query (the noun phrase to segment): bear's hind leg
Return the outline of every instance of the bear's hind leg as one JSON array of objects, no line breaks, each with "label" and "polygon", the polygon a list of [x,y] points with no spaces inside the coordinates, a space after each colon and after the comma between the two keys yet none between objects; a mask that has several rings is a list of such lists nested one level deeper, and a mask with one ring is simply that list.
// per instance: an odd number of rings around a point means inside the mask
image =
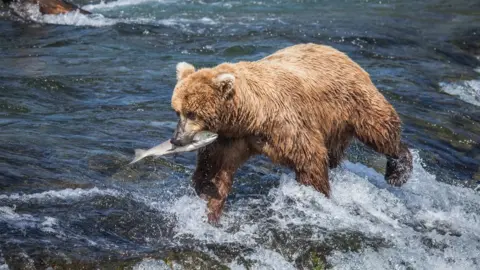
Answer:
[{"label": "bear's hind leg", "polygon": [[411,174],[413,166],[412,163],[412,156],[406,145],[401,142],[401,135],[400,120],[394,111],[387,112],[383,111],[383,112],[372,113],[368,118],[364,118],[355,125],[355,135],[359,140],[379,153],[385,154],[387,158],[386,172],[385,177],[386,181],[391,185],[396,186],[400,186],[407,182]]},{"label": "bear's hind leg", "polygon": [[217,141],[207,146],[199,151],[197,157],[197,167],[193,175],[193,179],[195,189],[198,195],[208,201],[208,221],[211,223],[218,223],[220,217],[227,197],[231,190],[233,182],[233,176],[235,172],[251,155],[250,150],[246,142],[242,139],[227,139],[219,138]]}]

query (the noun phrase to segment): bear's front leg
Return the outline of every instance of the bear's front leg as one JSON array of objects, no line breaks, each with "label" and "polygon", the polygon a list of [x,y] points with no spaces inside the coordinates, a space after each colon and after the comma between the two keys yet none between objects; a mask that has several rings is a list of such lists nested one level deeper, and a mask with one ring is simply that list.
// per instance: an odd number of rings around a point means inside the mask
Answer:
[{"label": "bear's front leg", "polygon": [[304,185],[310,185],[316,190],[324,194],[327,198],[330,197],[330,188],[328,172],[329,165],[328,158],[328,151],[323,147],[319,147],[314,151],[301,151],[293,157],[293,162],[296,174],[296,180],[300,183]]},{"label": "bear's front leg", "polygon": [[216,224],[218,223],[225,204],[225,202],[231,190],[233,182],[233,174],[224,170],[220,170],[217,174],[213,180],[214,184],[216,188],[216,192],[215,196],[210,196],[208,199],[208,203],[207,205],[208,209],[208,213],[207,215],[209,223]]},{"label": "bear's front leg", "polygon": [[244,139],[238,139],[218,138],[217,141],[209,145],[198,151],[197,160],[197,167],[193,176],[193,181],[196,192],[201,198],[208,200],[208,221],[211,223],[218,223],[227,197],[231,190],[233,182],[233,176],[235,172],[251,155],[251,150],[247,143]]},{"label": "bear's front leg", "polygon": [[324,194],[328,199],[330,196],[330,188],[328,176],[328,168],[327,167],[320,169],[314,169],[308,170],[296,171],[296,178],[298,182],[304,185],[308,185],[312,186],[316,190]]}]

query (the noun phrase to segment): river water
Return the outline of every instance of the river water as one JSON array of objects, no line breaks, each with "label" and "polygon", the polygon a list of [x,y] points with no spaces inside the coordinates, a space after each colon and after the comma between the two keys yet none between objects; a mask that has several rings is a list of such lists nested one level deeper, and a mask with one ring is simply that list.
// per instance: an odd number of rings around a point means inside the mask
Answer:
[{"label": "river water", "polygon": [[[272,269],[480,269],[480,96],[480,1],[392,1],[206,1],[119,0],[107,2],[76,0],[77,4],[95,13],[89,16],[77,14],[42,16],[30,9],[24,14],[29,20],[22,20],[3,6],[0,13],[0,269],[89,269],[93,268],[146,269]],[[385,159],[355,142],[348,151],[348,158],[341,167],[331,171],[332,196],[329,200],[311,189],[297,184],[291,171],[273,165],[263,157],[252,159],[239,170],[220,225],[214,228],[205,222],[205,203],[195,195],[190,183],[196,156],[192,153],[143,160],[134,166],[128,166],[135,148],[149,148],[169,138],[175,126],[176,114],[170,110],[170,98],[175,82],[175,64],[185,60],[199,67],[212,66],[225,61],[256,60],[284,47],[303,42],[327,44],[345,52],[371,74],[374,83],[395,107],[404,122],[404,139],[414,154],[414,172],[409,182],[401,188],[389,187],[383,179]]]}]

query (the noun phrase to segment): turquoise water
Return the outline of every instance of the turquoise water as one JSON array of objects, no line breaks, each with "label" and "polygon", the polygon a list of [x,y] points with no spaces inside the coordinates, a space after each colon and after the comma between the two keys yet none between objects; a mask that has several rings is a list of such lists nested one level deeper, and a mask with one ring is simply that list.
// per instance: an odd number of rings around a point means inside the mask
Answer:
[{"label": "turquoise water", "polygon": [[[103,2],[75,1],[95,14],[90,16],[77,14],[42,16],[29,9],[26,22],[5,8],[0,10],[0,268],[21,269],[32,267],[43,269],[54,265],[71,269],[113,266],[121,268],[159,269],[170,263],[188,270],[197,265],[206,270],[224,267],[235,269],[309,269],[321,265],[338,269],[478,269],[480,249],[480,167],[480,4],[473,1],[328,1],[174,1],[123,0]],[[333,196],[329,201],[310,189],[296,184],[290,171],[272,164],[264,158],[252,159],[239,171],[220,226],[213,227],[205,223],[205,204],[195,196],[189,181],[195,165],[195,155],[191,153],[146,160],[132,167],[126,164],[133,158],[133,148],[149,148],[169,138],[175,128],[176,114],[170,110],[170,98],[175,82],[175,65],[182,60],[199,67],[215,65],[224,61],[256,60],[284,47],[303,42],[327,44],[345,52],[371,74],[374,83],[395,107],[404,121],[404,139],[415,154],[414,176],[403,188],[391,188],[383,182],[384,158],[355,143],[349,150],[348,160],[332,173]]]}]

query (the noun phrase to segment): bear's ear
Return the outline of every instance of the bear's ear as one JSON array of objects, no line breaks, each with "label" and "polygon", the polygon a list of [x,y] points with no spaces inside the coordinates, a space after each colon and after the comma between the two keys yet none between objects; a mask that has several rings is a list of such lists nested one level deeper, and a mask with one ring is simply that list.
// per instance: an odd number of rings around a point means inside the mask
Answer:
[{"label": "bear's ear", "polygon": [[192,65],[188,63],[184,62],[181,62],[177,64],[176,69],[176,73],[177,81],[179,81],[185,78],[191,74],[195,72],[195,67]]},{"label": "bear's ear", "polygon": [[228,99],[228,98],[232,97],[234,93],[234,89],[235,77],[233,74],[228,73],[224,73],[219,75],[214,79],[214,82],[217,87],[221,92],[223,97]]}]

